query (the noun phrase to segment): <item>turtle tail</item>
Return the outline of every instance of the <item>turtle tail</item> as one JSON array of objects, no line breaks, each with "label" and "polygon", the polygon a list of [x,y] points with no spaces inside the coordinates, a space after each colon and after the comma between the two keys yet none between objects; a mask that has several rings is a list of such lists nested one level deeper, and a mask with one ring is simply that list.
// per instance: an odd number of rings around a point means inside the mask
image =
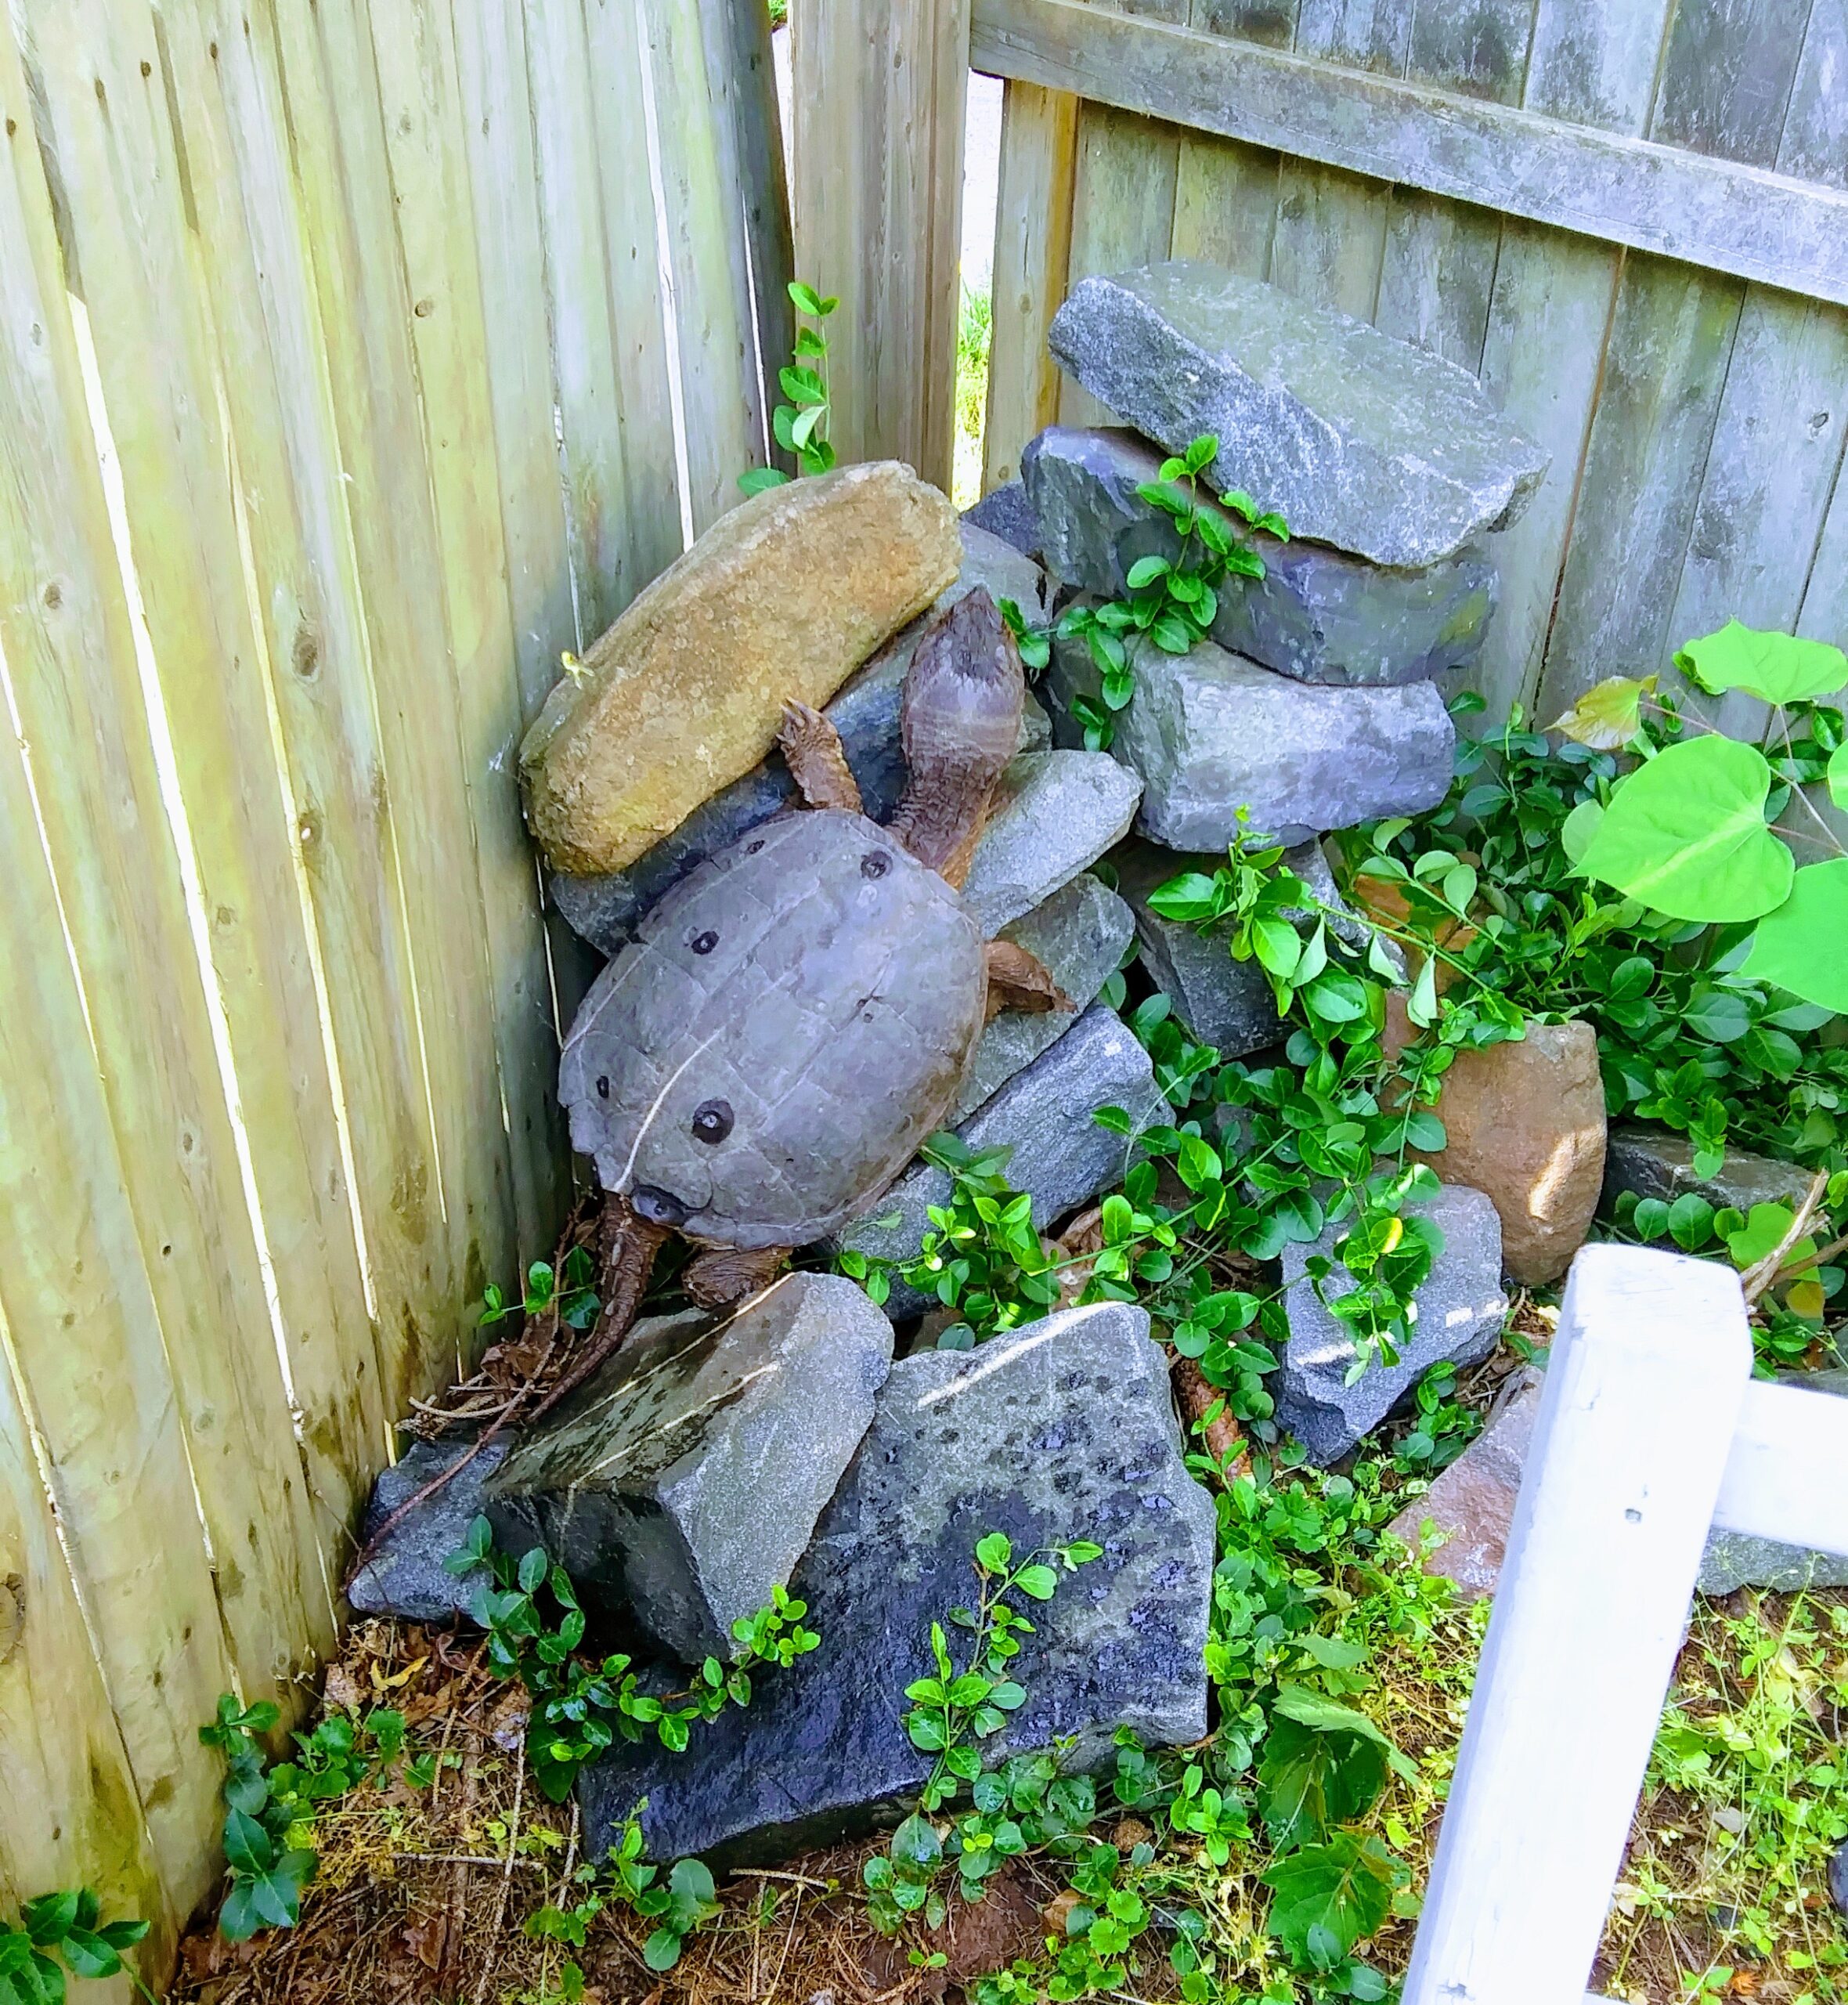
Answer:
[{"label": "turtle tail", "polygon": [[997,783],[1018,746],[1025,685],[1016,645],[987,590],[977,587],[938,616],[920,638],[904,681],[902,734],[910,778],[890,828],[914,856],[960,888],[988,812]]}]

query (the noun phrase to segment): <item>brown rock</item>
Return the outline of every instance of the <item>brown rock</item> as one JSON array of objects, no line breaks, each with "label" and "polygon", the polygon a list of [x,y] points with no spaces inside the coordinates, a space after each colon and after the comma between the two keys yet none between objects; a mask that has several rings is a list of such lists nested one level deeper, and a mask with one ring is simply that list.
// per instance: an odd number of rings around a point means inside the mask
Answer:
[{"label": "brown rock", "polygon": [[1464,1454],[1438,1476],[1427,1494],[1393,1519],[1388,1531],[1417,1550],[1425,1521],[1431,1521],[1444,1541],[1425,1561],[1424,1571],[1452,1580],[1460,1602],[1472,1602],[1492,1594],[1497,1583],[1543,1387],[1542,1375],[1531,1370],[1509,1382],[1496,1418]]},{"label": "brown rock", "polygon": [[957,518],[949,500],[901,464],[886,461],[777,486],[731,510],[634,601],[553,691],[521,750],[529,822],[551,865],[579,875],[614,871],[635,860],[677,826],[700,803],[753,768],[771,750],[785,701],[823,705],[857,667],[955,581],[963,559]]},{"label": "brown rock", "polygon": [[[1504,1270],[1515,1282],[1533,1286],[1562,1275],[1585,1237],[1597,1205],[1603,1181],[1606,1146],[1606,1110],[1594,1028],[1578,1021],[1555,1026],[1529,1022],[1525,1039],[1459,1053],[1446,1075],[1437,1109],[1448,1133],[1446,1149],[1426,1158],[1445,1182],[1468,1185],[1488,1194],[1503,1223]],[[1401,1050],[1413,1035],[1400,994],[1389,995],[1384,1041],[1388,1052]]]}]

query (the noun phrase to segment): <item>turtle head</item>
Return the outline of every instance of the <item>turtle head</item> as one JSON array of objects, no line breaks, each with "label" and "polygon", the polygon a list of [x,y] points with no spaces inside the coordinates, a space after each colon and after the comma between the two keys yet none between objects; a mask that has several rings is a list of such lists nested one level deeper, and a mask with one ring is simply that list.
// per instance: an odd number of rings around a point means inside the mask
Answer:
[{"label": "turtle head", "polygon": [[892,825],[893,833],[919,859],[959,886],[987,814],[995,786],[1018,746],[1025,685],[1016,645],[990,593],[978,586],[940,614],[920,638],[905,679],[901,719],[909,783]]}]

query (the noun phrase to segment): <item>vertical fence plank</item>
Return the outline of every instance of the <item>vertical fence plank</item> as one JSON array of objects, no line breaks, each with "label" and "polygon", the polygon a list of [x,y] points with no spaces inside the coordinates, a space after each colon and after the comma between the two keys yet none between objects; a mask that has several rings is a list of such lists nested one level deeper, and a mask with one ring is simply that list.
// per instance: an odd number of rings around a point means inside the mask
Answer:
[{"label": "vertical fence plank", "polygon": [[1272,241],[1277,208],[1281,158],[1272,151],[1204,135],[1186,135],[1180,141],[1171,251],[1175,258],[1198,258],[1223,266],[1243,276],[1263,280],[1269,275]]},{"label": "vertical fence plank", "polygon": [[[284,1358],[297,1351],[335,1406],[312,1421],[341,1431],[330,1375],[346,1328],[365,1324],[307,943],[292,885],[290,840],[236,552],[207,331],[197,307],[181,182],[150,16],[125,23],[88,1],[47,15],[20,12],[67,219],[65,252],[85,294],[125,493],[124,514],[159,680],[146,719],[128,607],[95,540],[103,515],[73,332],[43,215],[34,268],[12,275],[57,373],[57,397],[19,410],[9,435],[44,439],[17,491],[30,497],[11,541],[23,556],[39,537],[84,535],[97,558],[73,616],[16,630],[17,703],[44,765],[40,806],[80,968],[130,1201],[140,1227],[238,1672],[251,1693],[287,1693],[291,1671],[334,1632],[323,1544],[336,1540],[351,1497],[330,1460],[319,1473],[334,1493],[317,1519],[294,1438]],[[189,916],[166,825],[155,756],[169,726],[202,909]],[[217,1054],[193,934],[195,918],[224,1010],[229,1049]],[[271,1257],[280,1330],[273,1324],[239,1142]],[[236,1064],[234,1107],[218,1075],[221,1062]]]},{"label": "vertical fence plank", "polygon": [[[73,1801],[20,1806],[92,1830],[98,1815],[119,1816],[132,1848],[137,1813],[146,1819],[163,1899],[150,1916],[169,1933],[210,1887],[218,1818],[216,1777],[200,1755],[196,1732],[233,1680],[173,1378],[99,1081],[21,759],[10,745],[0,755],[0,838],[10,864],[0,891],[0,957],[9,972],[8,1008],[0,1011],[0,1086],[7,1114],[0,1131],[0,1205],[9,1224],[9,1255],[0,1268],[0,1313],[15,1376],[45,1443],[49,1479],[95,1630],[104,1677],[135,1783],[132,1805],[113,1797],[120,1770],[107,1760]],[[42,575],[28,605],[53,583],[70,591],[74,620],[92,610],[81,575],[85,559],[110,556],[106,533],[100,552],[68,537],[63,569]],[[11,522],[0,533],[0,553],[18,550]],[[17,1422],[6,1428],[9,1459],[20,1452]],[[71,1666],[73,1705],[85,1683]],[[5,634],[10,668],[18,630]],[[7,580],[6,605],[20,603]]]},{"label": "vertical fence plank", "polygon": [[409,1233],[425,1235],[434,1248],[432,1323],[421,1324],[407,1302],[401,1326],[380,1325],[388,1407],[453,1367],[464,1305],[514,1265],[515,1230],[509,1150],[495,1069],[485,1057],[495,1046],[489,929],[476,874],[460,703],[448,626],[445,558],[425,456],[407,298],[370,29],[352,0],[324,0],[312,9],[284,5],[268,9],[265,30],[275,38],[294,149],[295,196],[312,256],[316,310],[343,474],[351,490],[348,520],[371,648],[387,800],[402,806],[392,821],[394,857],[402,880],[417,1002],[417,1035],[432,1137],[432,1183],[393,1190],[392,1200]]},{"label": "vertical fence plank", "polygon": [[[455,1309],[435,1240],[409,1194],[437,1188],[418,1030],[417,995],[359,577],[309,250],[297,207],[273,42],[233,0],[214,0],[168,18],[161,49],[190,172],[200,266],[215,329],[219,376],[233,434],[239,535],[246,551],[248,594],[289,784],[304,885],[312,911],[376,1316],[397,1346],[406,1328],[431,1330]],[[308,1414],[308,1442],[345,1472],[350,1496],[359,1494],[385,1452],[392,1417],[374,1331],[350,1326],[311,1379],[298,1370],[298,1395]],[[314,1417],[325,1410],[343,1415],[337,1429]]]},{"label": "vertical fence plank", "polygon": [[[737,226],[745,197],[738,127],[747,115],[740,94],[774,88],[766,68],[738,73],[726,10],[702,6],[698,0],[644,0],[659,141],[694,532],[700,533],[741,497],[737,479],[748,468],[767,463],[767,419],[757,363],[755,306],[744,232]],[[766,358],[772,370],[782,365],[783,354]]]},{"label": "vertical fence plank", "polygon": [[843,298],[833,355],[836,439],[843,459],[900,457],[947,492],[952,479],[955,432],[954,386],[961,227],[962,166],[969,15],[969,0],[836,0],[836,4],[795,10],[792,27],[796,101],[802,108],[794,148],[794,221],[797,264],[808,279]]},{"label": "vertical fence plank", "polygon": [[[55,1889],[87,1884],[97,1892],[106,1920],[143,1917],[151,1924],[143,1968],[158,1972],[171,1957],[176,1920],[154,1868],[147,1825],[58,1537],[7,1355],[0,1346],[0,1772],[7,1780],[0,1802],[0,1907],[10,1907]],[[121,1978],[92,1992],[99,2005],[127,2005],[131,1988]]]},{"label": "vertical fence plank", "polygon": [[[1494,401],[1552,455],[1544,483],[1518,523],[1487,540],[1488,552],[1501,573],[1501,604],[1485,644],[1479,676],[1491,718],[1500,718],[1516,700],[1529,706],[1536,701],[1566,547],[1572,532],[1588,433],[1597,396],[1621,258],[1612,248],[1510,221],[1505,224],[1484,347],[1483,381]],[[1586,9],[1572,0],[1538,0],[1522,103],[1530,111],[1640,135],[1650,115],[1660,49],[1671,0],[1639,0],[1623,9]]]},{"label": "vertical fence plank", "polygon": [[[429,466],[467,775],[467,797],[487,934],[500,1094],[508,1133],[515,1240],[506,1250],[508,1277],[553,1247],[565,1142],[556,1101],[557,1040],[543,934],[533,898],[533,862],[518,800],[518,754],[525,721],[517,677],[487,358],[488,342],[448,0],[388,0],[370,13],[396,225],[406,277],[424,457]],[[511,312],[515,302],[494,300],[492,312]]]},{"label": "vertical fence plank", "polygon": [[1040,430],[1057,421],[1061,375],[1046,346],[1046,331],[1068,288],[1079,101],[1070,94],[1010,81],[1004,94],[994,269],[988,402],[984,435],[985,493],[1017,477],[1021,450]]},{"label": "vertical fence plank", "polygon": [[[1070,280],[1164,260],[1171,247],[1179,139],[1178,129],[1135,114],[1087,103],[1080,114],[1070,262]],[[1058,421],[1070,426],[1113,423],[1103,404],[1068,378],[1061,382]]]}]

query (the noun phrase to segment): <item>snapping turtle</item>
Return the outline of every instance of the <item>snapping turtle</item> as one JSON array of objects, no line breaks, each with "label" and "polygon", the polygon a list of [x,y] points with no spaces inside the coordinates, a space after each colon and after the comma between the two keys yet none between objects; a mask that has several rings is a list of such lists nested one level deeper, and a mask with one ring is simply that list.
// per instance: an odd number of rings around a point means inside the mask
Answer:
[{"label": "snapping turtle", "polygon": [[828,1236],[851,1220],[895,1177],[952,1107],[987,1019],[1001,1007],[1042,1010],[1072,1006],[1034,957],[1005,942],[987,942],[958,896],[996,785],[1017,743],[1024,688],[1016,648],[987,591],[976,589],[940,616],[920,639],[903,688],[902,732],[910,782],[889,827],[868,820],[833,725],[807,706],[787,706],[779,741],[803,801],[711,858],[658,902],[588,992],[565,1046],[559,1084],[576,1148],[594,1157],[619,1223],[605,1241],[612,1271],[605,1319],[630,1314],[657,1246],[674,1229],[702,1248],[683,1277],[695,1300],[716,1306],[763,1286],[793,1248]]}]

